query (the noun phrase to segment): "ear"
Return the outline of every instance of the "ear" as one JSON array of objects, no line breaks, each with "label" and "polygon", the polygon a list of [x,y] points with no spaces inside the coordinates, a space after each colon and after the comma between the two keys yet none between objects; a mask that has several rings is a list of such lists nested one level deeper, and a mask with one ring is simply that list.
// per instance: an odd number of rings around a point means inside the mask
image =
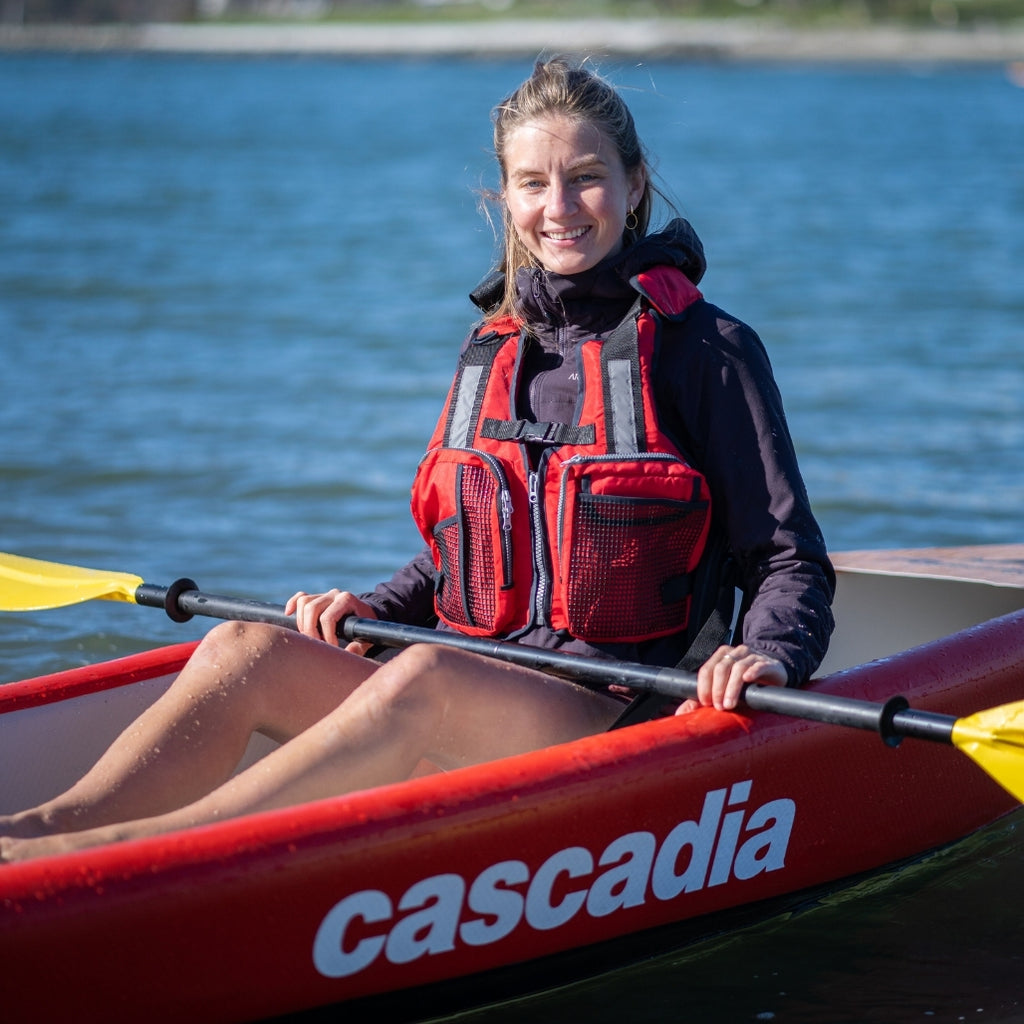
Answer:
[{"label": "ear", "polygon": [[645,168],[642,166],[631,171],[628,178],[629,198],[629,206],[634,208],[639,205],[647,186],[647,177]]}]

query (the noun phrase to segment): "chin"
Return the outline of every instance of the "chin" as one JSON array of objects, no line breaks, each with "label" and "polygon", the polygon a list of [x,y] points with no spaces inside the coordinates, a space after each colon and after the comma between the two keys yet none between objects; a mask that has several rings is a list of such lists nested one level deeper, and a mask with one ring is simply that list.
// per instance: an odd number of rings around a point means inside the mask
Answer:
[{"label": "chin", "polygon": [[573,257],[548,261],[544,264],[547,269],[555,273],[565,276],[570,276],[582,273],[594,267],[599,263],[601,259],[595,258]]}]

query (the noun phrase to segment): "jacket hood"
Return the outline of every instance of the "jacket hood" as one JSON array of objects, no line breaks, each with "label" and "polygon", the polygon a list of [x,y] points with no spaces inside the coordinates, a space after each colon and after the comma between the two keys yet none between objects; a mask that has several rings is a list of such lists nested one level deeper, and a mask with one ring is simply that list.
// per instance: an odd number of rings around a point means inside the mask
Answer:
[{"label": "jacket hood", "polygon": [[643,237],[633,246],[612,258],[612,263],[620,275],[627,281],[637,274],[654,266],[672,266],[680,269],[694,285],[698,285],[706,272],[706,261],[703,246],[696,232],[687,220],[679,218],[670,222],[663,231]]}]

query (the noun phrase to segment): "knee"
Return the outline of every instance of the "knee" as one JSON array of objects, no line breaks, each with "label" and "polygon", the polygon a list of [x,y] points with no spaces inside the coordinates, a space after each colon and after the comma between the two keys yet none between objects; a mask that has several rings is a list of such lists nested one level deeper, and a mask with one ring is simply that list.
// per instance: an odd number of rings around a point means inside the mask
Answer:
[{"label": "knee", "polygon": [[372,688],[376,702],[393,710],[421,714],[444,704],[446,681],[457,667],[451,664],[450,650],[430,644],[418,644],[404,650],[375,672],[364,686]]},{"label": "knee", "polygon": [[207,633],[190,659],[186,671],[179,675],[177,683],[195,689],[211,689],[222,691],[233,680],[249,681],[254,668],[294,636],[290,631],[267,624],[231,621],[218,624]]},{"label": "knee", "polygon": [[289,632],[278,627],[263,623],[228,621],[215,625],[203,638],[193,658],[217,658],[223,661],[231,662],[240,657],[252,660],[264,655],[282,642],[285,633]]},{"label": "knee", "polygon": [[453,652],[450,648],[431,643],[419,643],[406,648],[390,662],[411,677],[422,677],[449,670]]}]

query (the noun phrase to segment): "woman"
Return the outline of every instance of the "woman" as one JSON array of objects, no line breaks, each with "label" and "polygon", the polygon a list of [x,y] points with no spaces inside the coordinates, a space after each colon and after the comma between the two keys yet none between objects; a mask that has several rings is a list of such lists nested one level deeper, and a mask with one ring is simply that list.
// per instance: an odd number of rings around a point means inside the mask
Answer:
[{"label": "woman", "polygon": [[[259,624],[225,623],[211,630],[169,691],[123,734],[85,777],[63,795],[0,822],[2,858],[14,860],[147,835],[404,779],[424,768],[446,770],[571,740],[609,728],[622,711],[624,697],[436,645],[414,646],[381,663],[366,657],[366,644],[337,645],[336,624],[347,614],[418,623],[440,616],[440,627],[588,654],[666,664],[679,663],[702,623],[693,582],[712,561],[715,537],[725,537],[744,598],[743,638],[701,652],[697,698],[678,708],[734,708],[744,683],[798,685],[818,666],[831,632],[834,577],[806,497],[767,356],[751,329],[704,301],[696,287],[705,267],[701,244],[685,221],[648,235],[654,190],[630,113],[614,90],[591,72],[560,58],[545,63],[493,113],[504,235],[503,271],[477,297],[487,316],[464,346],[451,393],[413,487],[413,513],[429,546],[372,595],[296,593],[288,603],[300,633]],[[251,769],[231,777],[254,730],[282,744]]]}]

